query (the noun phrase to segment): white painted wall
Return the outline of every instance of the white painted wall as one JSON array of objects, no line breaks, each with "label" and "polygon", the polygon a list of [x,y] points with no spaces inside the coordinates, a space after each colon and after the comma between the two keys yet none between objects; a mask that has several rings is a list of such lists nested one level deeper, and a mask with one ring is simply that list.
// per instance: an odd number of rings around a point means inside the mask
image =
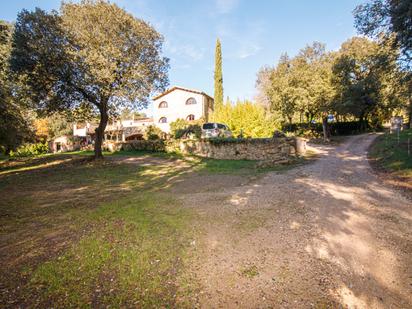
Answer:
[{"label": "white painted wall", "polygon": [[[155,125],[159,127],[162,131],[166,132],[170,132],[170,123],[178,119],[186,119],[192,113],[195,117],[195,121],[202,117],[206,117],[207,113],[207,98],[205,95],[191,92],[179,89],[175,89],[175,90],[153,101],[153,120]],[[186,101],[192,97],[195,99],[197,103],[190,105],[186,105]],[[168,108],[159,108],[159,104],[165,100],[168,104]],[[159,120],[163,117],[167,117],[167,123],[159,123]]]},{"label": "white painted wall", "polygon": [[73,136],[86,137],[87,135],[87,128],[89,127],[89,123],[86,124],[86,125],[79,127],[78,128],[78,124],[75,123],[73,126]]}]

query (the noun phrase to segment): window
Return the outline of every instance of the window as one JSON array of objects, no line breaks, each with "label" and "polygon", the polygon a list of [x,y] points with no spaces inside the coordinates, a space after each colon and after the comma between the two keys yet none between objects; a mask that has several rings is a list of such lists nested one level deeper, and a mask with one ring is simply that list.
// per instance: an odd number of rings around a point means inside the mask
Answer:
[{"label": "window", "polygon": [[215,128],[215,124],[213,123],[207,123],[203,124],[203,129],[206,130],[210,130]]},{"label": "window", "polygon": [[217,124],[218,128],[221,129],[225,129],[225,126],[222,124]]},{"label": "window", "polygon": [[166,117],[162,117],[159,119],[159,123],[167,123],[167,118]]},{"label": "window", "polygon": [[158,107],[161,108],[167,108],[168,107],[168,103],[166,101],[162,101],[159,105]]},{"label": "window", "polygon": [[188,99],[187,98],[186,105],[190,105],[195,104],[197,103],[195,99],[195,98],[192,97]]},{"label": "window", "polygon": [[186,119],[187,121],[191,121],[195,120],[195,116],[192,114],[191,114],[187,116]]}]

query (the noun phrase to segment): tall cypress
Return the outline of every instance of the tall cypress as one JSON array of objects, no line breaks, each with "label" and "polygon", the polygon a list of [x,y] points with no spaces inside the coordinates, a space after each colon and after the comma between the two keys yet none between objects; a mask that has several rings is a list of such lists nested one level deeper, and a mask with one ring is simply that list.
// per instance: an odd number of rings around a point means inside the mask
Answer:
[{"label": "tall cypress", "polygon": [[222,66],[222,59],[221,44],[219,39],[218,38],[216,42],[215,59],[214,84],[214,102],[215,118],[217,114],[218,116],[219,111],[223,105],[223,87]]}]

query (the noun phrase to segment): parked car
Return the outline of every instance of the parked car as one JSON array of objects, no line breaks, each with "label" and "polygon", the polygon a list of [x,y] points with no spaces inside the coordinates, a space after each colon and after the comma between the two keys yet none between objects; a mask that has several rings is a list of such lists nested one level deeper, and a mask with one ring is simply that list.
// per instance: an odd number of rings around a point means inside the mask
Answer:
[{"label": "parked car", "polygon": [[202,127],[202,138],[206,138],[225,137],[232,137],[232,133],[229,128],[225,125],[220,123],[204,123]]}]

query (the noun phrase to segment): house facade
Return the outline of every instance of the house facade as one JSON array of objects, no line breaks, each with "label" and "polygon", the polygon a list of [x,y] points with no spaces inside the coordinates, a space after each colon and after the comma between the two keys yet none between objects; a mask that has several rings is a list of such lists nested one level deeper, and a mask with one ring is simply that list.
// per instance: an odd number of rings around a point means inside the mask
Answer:
[{"label": "house facade", "polygon": [[[141,139],[147,127],[153,124],[152,118],[141,118],[137,119],[116,120],[108,123],[105,130],[104,139],[114,141],[126,141],[136,139]],[[91,144],[94,139],[95,134],[95,130],[98,125],[87,122],[82,124],[75,123],[73,127],[73,136],[81,139],[82,145],[86,145]]]},{"label": "house facade", "polygon": [[[153,118],[145,118],[121,120],[117,120],[109,122],[105,130],[104,141],[122,142],[137,139],[142,139],[147,127],[151,125],[159,127],[164,133],[170,133],[170,124],[178,119],[182,119],[192,121],[202,119],[207,122],[211,113],[213,110],[214,102],[213,98],[201,91],[176,86],[169,89],[153,98]],[[95,138],[95,130],[98,124],[86,122],[87,123],[75,123],[73,127],[73,136],[79,143],[81,149],[92,145]],[[60,148],[57,143],[55,149]]]},{"label": "house facade", "polygon": [[182,119],[190,121],[202,119],[207,122],[210,115],[213,110],[214,102],[213,98],[201,91],[175,86],[153,98],[153,124],[158,127],[164,132],[169,133],[170,131],[170,123],[175,121],[178,119]]}]

